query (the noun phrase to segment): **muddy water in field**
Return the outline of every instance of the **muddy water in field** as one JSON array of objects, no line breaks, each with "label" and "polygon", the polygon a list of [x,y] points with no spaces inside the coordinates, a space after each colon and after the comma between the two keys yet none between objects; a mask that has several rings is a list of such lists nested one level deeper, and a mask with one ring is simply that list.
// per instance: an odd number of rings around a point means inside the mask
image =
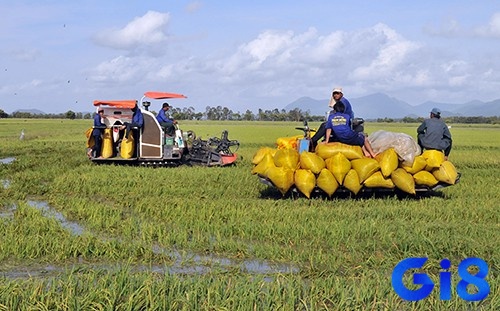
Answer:
[{"label": "muddy water in field", "polygon": [[4,158],[0,159],[0,164],[10,164],[16,160],[16,158],[14,157],[7,157],[9,158]]},{"label": "muddy water in field", "polygon": [[[172,259],[173,263],[169,265],[126,265],[131,271],[140,272],[149,272],[165,274],[194,275],[200,275],[209,273],[213,271],[230,271],[236,269],[243,273],[258,274],[272,274],[297,273],[301,270],[293,264],[279,263],[263,260],[256,259],[248,260],[237,260],[214,255],[201,255],[186,251],[166,249],[158,245],[152,245],[152,251],[156,254],[161,254],[166,255]],[[5,269],[0,269],[0,276],[13,279],[24,278],[44,278],[56,276],[77,269],[85,269],[115,271],[120,269],[121,265],[103,264],[85,264],[80,258],[77,262],[62,266],[46,265],[34,265],[19,267],[12,267]],[[43,201],[38,201],[30,200],[26,202],[31,206],[41,211],[45,217],[51,217],[55,219],[60,223],[62,227],[68,230],[74,235],[78,236],[86,232],[85,228],[77,223],[66,219],[63,214],[58,212]],[[13,206],[0,213],[0,217],[12,217],[17,207]]]},{"label": "muddy water in field", "polygon": [[82,226],[75,222],[69,221],[64,217],[64,215],[58,212],[49,206],[46,202],[40,201],[36,201],[28,200],[27,203],[31,206],[38,209],[38,210],[42,211],[43,215],[47,217],[50,217],[55,219],[59,222],[62,227],[70,231],[74,235],[78,236],[83,234],[85,230]]},{"label": "muddy water in field", "polygon": [[11,183],[10,180],[0,180],[0,182],[2,185],[4,189],[8,189],[9,188]]},{"label": "muddy water in field", "polygon": [[16,205],[9,205],[11,206],[4,207],[0,209],[0,218],[12,218],[17,207]]}]

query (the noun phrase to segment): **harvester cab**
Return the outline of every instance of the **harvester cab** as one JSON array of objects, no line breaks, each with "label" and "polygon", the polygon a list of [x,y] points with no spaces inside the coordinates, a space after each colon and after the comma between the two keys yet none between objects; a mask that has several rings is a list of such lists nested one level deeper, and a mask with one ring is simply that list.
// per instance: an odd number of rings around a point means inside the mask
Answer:
[{"label": "harvester cab", "polygon": [[140,101],[142,107],[138,107],[142,114],[144,123],[142,127],[131,127],[132,135],[124,135],[125,125],[132,124],[133,108],[139,106],[136,100],[105,101],[99,100],[93,101],[98,110],[104,110],[102,121],[104,124],[102,150],[99,157],[91,157],[92,162],[106,163],[137,164],[151,166],[176,166],[182,164],[212,166],[223,166],[235,163],[237,156],[230,148],[234,146],[239,146],[239,142],[235,140],[229,140],[227,131],[223,132],[222,138],[210,138],[207,142],[197,138],[193,131],[183,132],[176,123],[172,134],[161,126],[156,117],[149,109],[151,102],[145,99],[157,100],[187,97],[181,94],[159,92],[146,92]]}]

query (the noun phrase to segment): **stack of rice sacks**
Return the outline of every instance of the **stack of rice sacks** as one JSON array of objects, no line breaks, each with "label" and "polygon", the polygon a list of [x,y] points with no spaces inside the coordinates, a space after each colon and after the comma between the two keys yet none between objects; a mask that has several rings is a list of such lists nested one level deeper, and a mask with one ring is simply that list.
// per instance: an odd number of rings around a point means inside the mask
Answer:
[{"label": "stack of rice sacks", "polygon": [[[411,165],[405,164],[398,156],[394,148],[389,148],[378,154],[375,159],[365,157],[360,146],[355,146],[339,143],[318,144],[314,152],[302,152],[300,155],[296,149],[296,144],[284,143],[285,139],[281,138],[277,141],[277,148],[263,147],[256,152],[252,159],[253,168],[251,174],[256,174],[271,181],[284,196],[293,186],[309,199],[316,186],[329,196],[333,195],[341,185],[356,195],[363,187],[372,188],[397,188],[407,193],[415,195],[417,186],[433,187],[441,182],[453,185],[456,181],[458,174],[454,165],[450,161],[445,161],[443,152],[435,150],[427,150],[415,157]],[[294,137],[289,140],[295,140],[298,138]]]}]

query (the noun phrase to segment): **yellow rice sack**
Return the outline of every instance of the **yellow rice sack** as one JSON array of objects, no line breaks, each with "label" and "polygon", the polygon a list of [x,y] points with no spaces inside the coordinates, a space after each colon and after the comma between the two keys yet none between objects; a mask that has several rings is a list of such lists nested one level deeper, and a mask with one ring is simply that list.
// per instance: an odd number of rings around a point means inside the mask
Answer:
[{"label": "yellow rice sack", "polygon": [[295,185],[300,192],[304,194],[307,198],[310,198],[310,196],[313,190],[316,185],[316,178],[314,174],[309,170],[303,169],[299,169],[295,171],[294,177],[294,181]]},{"label": "yellow rice sack", "polygon": [[379,161],[382,174],[385,178],[389,177],[393,171],[397,168],[398,168],[399,162],[398,155],[395,150],[394,148],[389,148],[384,151],[376,156],[376,159]]},{"label": "yellow rice sack", "polygon": [[120,145],[120,156],[124,159],[130,159],[132,156],[134,152],[135,141],[132,132],[130,131],[128,135],[128,137],[124,137]]},{"label": "yellow rice sack", "polygon": [[391,189],[395,187],[394,183],[393,182],[390,178],[386,178],[383,176],[381,171],[377,171],[365,180],[363,184],[367,187],[370,188],[386,188]]},{"label": "yellow rice sack", "polygon": [[351,160],[356,159],[363,158],[364,155],[361,147],[359,146],[349,145],[338,142],[335,142],[326,144],[321,143],[317,145],[315,151],[317,155],[324,159],[327,159],[334,155],[334,154],[339,152],[343,154],[347,159]]},{"label": "yellow rice sack", "polygon": [[293,170],[297,169],[299,161],[299,154],[297,150],[293,149],[278,149],[274,156],[274,160],[275,166],[280,167],[284,167],[289,168]]},{"label": "yellow rice sack", "polygon": [[87,148],[91,148],[95,145],[95,141],[93,135],[92,136],[93,128],[91,127],[85,131],[85,135],[87,139],[86,146]]},{"label": "yellow rice sack", "polygon": [[442,151],[436,150],[425,150],[422,154],[426,161],[428,169],[429,168],[439,168],[444,161],[444,154]]},{"label": "yellow rice sack", "polygon": [[325,168],[325,163],[323,159],[314,153],[305,151],[300,154],[299,162],[300,160],[300,168],[310,170],[311,172],[315,174],[320,174],[321,170]]},{"label": "yellow rice sack", "polygon": [[414,174],[425,169],[427,165],[425,158],[421,155],[415,157],[411,167],[409,166],[401,165],[401,167],[411,174]]},{"label": "yellow rice sack", "polygon": [[101,156],[104,158],[109,158],[113,156],[113,146],[112,129],[110,128],[106,128],[105,130],[104,128]]},{"label": "yellow rice sack", "polygon": [[449,161],[444,161],[439,168],[440,169],[437,169],[432,172],[434,177],[439,181],[447,183],[451,185],[455,184],[458,174],[458,173],[454,165]]},{"label": "yellow rice sack", "polygon": [[278,167],[272,166],[274,167],[269,168],[267,172],[267,176],[271,181],[279,190],[284,196],[288,191],[294,184],[294,171],[288,168],[284,167]]},{"label": "yellow rice sack", "polygon": [[351,161],[351,167],[357,172],[359,179],[361,183],[374,173],[380,169],[380,167],[379,163],[376,159],[368,158],[363,158],[361,159],[355,159]]},{"label": "yellow rice sack", "polygon": [[328,169],[324,168],[325,169],[322,169],[317,178],[316,181],[317,186],[322,190],[329,196],[331,197],[335,192],[338,189],[339,185],[336,179],[333,175]]},{"label": "yellow rice sack", "polygon": [[326,167],[333,175],[336,179],[339,184],[342,185],[343,183],[344,178],[351,168],[351,162],[345,157],[343,153],[338,152],[329,158],[325,160]]},{"label": "yellow rice sack", "polygon": [[270,168],[275,167],[274,160],[273,156],[270,153],[266,153],[261,161],[255,166],[253,168],[251,172],[253,174],[257,174],[264,177],[267,177],[267,170]]},{"label": "yellow rice sack", "polygon": [[438,180],[429,172],[424,170],[414,174],[413,177],[415,181],[415,184],[420,185],[424,185],[430,187],[431,187],[435,186],[438,182]]},{"label": "yellow rice sack", "polygon": [[351,169],[347,174],[344,180],[344,185],[345,187],[356,195],[361,190],[362,186],[359,179],[357,172],[353,169]]},{"label": "yellow rice sack", "polygon": [[264,158],[265,155],[269,153],[270,154],[274,157],[275,154],[277,150],[273,148],[267,147],[261,147],[254,155],[252,159],[252,164],[256,165],[260,163]]},{"label": "yellow rice sack", "polygon": [[416,194],[415,187],[415,182],[412,175],[407,172],[403,169],[401,168],[397,168],[391,175],[391,179],[395,185],[396,187],[405,192],[411,194]]},{"label": "yellow rice sack", "polygon": [[304,137],[302,136],[304,135],[295,135],[297,136],[289,137],[281,137],[276,140],[277,149],[293,149],[297,150],[298,142],[297,140]]}]

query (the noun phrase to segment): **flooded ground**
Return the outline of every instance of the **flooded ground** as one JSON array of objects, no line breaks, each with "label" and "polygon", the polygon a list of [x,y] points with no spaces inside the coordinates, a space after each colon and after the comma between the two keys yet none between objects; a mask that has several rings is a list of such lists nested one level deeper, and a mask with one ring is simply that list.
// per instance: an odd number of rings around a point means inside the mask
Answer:
[{"label": "flooded ground", "polygon": [[[169,265],[152,264],[152,265],[137,264],[133,265],[127,265],[132,271],[141,272],[149,272],[165,274],[194,275],[200,275],[209,273],[213,271],[227,271],[236,269],[244,273],[269,275],[276,274],[299,273],[300,269],[292,264],[278,263],[257,259],[237,260],[210,254],[206,255],[200,255],[189,251],[170,249],[166,249],[158,245],[152,245],[152,249],[153,253],[166,255],[172,259],[173,263]],[[12,267],[0,269],[0,276],[7,278],[45,278],[52,277],[78,269],[92,269],[112,271],[118,270],[122,267],[120,264],[112,265],[108,263],[100,264],[85,264],[80,258],[77,262],[59,266],[49,264],[47,265],[34,265],[18,267]],[[85,233],[91,233],[78,223],[66,219],[64,215],[52,208],[47,202],[43,201],[27,200],[28,205],[41,211],[44,217],[49,217],[58,221],[60,225],[74,235],[79,236]],[[13,205],[0,212],[0,218],[4,218],[13,217],[17,207]]]},{"label": "flooded ground", "polygon": [[8,189],[9,188],[11,183],[10,180],[2,180],[4,179],[0,180],[1,183],[4,189]]},{"label": "flooded ground", "polygon": [[6,158],[0,159],[0,164],[10,164],[16,160],[16,158],[14,157],[8,157]]}]

